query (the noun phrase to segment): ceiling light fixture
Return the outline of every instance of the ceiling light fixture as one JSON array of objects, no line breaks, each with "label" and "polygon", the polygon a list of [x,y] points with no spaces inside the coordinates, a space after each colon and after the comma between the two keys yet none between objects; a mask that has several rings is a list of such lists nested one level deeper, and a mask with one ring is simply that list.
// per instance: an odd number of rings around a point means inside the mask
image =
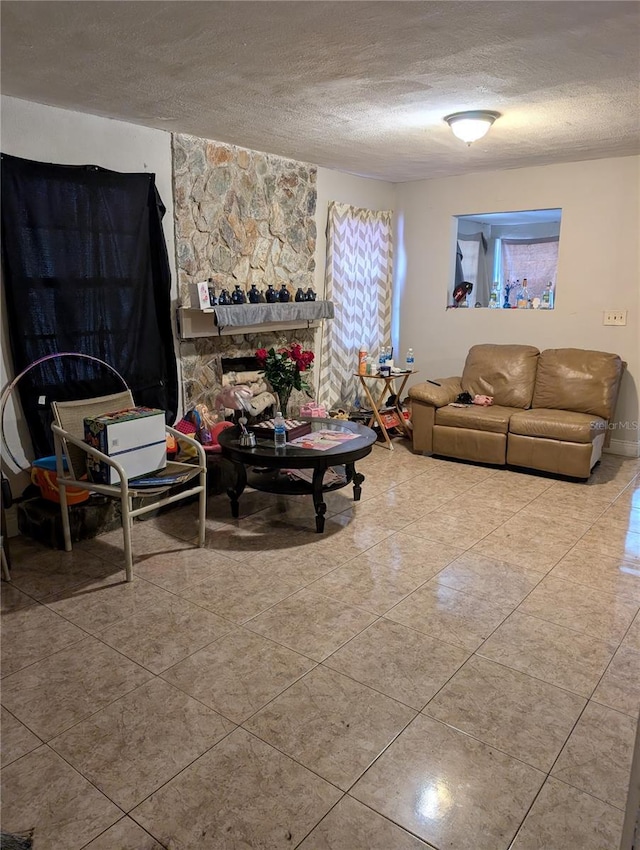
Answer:
[{"label": "ceiling light fixture", "polygon": [[481,110],[459,112],[446,116],[444,119],[449,125],[454,135],[468,145],[484,137],[496,119],[500,117],[500,113],[491,111]]}]

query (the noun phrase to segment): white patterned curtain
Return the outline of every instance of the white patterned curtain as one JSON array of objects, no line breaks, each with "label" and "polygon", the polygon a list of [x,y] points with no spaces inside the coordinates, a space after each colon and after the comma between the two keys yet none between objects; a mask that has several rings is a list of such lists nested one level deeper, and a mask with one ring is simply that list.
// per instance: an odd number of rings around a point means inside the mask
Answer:
[{"label": "white patterned curtain", "polygon": [[354,374],[357,370],[357,352],[364,343],[370,356],[379,352],[381,346],[390,344],[391,337],[392,253],[392,212],[368,210],[330,201],[327,230],[327,255],[325,279],[325,298],[334,302],[335,318],[324,323],[319,384],[319,398],[326,406],[334,406],[339,403],[351,404],[358,393],[358,384]]}]

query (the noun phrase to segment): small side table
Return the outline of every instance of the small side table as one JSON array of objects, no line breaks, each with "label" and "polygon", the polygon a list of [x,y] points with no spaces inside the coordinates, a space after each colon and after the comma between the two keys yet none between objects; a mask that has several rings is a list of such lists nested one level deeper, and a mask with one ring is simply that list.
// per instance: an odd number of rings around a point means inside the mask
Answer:
[{"label": "small side table", "polygon": [[[404,371],[390,376],[354,374],[359,380],[366,397],[370,403],[373,414],[367,423],[368,427],[372,427],[373,421],[377,422],[382,434],[386,448],[393,451],[393,444],[381,415],[380,409],[388,396],[396,395],[395,403],[390,407],[397,413],[399,420],[399,425],[393,427],[398,427],[407,437],[411,438],[411,432],[405,420],[399,404],[404,388],[410,376],[417,373],[417,371]],[[378,387],[380,391],[375,399],[370,390],[369,381],[373,390],[373,382],[378,382]],[[400,380],[400,388],[396,391],[395,380]]]}]

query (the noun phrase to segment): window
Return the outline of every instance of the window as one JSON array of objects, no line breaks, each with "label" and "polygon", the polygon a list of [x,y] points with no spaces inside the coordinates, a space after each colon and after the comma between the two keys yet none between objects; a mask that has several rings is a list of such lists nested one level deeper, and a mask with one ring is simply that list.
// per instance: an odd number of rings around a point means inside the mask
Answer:
[{"label": "window", "polygon": [[[547,302],[542,299],[550,281],[553,292],[552,307],[555,302],[561,216],[561,208],[456,216],[456,251],[450,293],[464,280],[473,284],[473,289],[464,302],[454,306],[515,307],[517,291],[525,278],[533,307],[545,307]],[[454,304],[451,296],[448,304]]]}]

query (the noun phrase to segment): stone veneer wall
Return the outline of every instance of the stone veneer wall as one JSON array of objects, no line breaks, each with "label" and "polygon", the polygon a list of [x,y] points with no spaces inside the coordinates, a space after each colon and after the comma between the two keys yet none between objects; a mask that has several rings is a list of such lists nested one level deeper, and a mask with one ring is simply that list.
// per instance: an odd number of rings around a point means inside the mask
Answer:
[{"label": "stone veneer wall", "polygon": [[[315,215],[317,195],[316,183],[317,169],[311,165],[226,144],[181,134],[173,134],[173,172],[177,267],[181,303],[188,304],[188,283],[213,278],[217,292],[224,287],[231,291],[238,285],[247,292],[254,283],[263,292],[270,283],[278,288],[285,282],[293,296],[297,288],[313,286],[316,239]],[[210,406],[221,387],[221,358],[246,356],[262,346],[267,348],[296,340],[306,348],[314,348],[314,330],[297,330],[287,332],[213,337],[181,342],[180,347],[185,406],[190,409],[197,402]]]}]

